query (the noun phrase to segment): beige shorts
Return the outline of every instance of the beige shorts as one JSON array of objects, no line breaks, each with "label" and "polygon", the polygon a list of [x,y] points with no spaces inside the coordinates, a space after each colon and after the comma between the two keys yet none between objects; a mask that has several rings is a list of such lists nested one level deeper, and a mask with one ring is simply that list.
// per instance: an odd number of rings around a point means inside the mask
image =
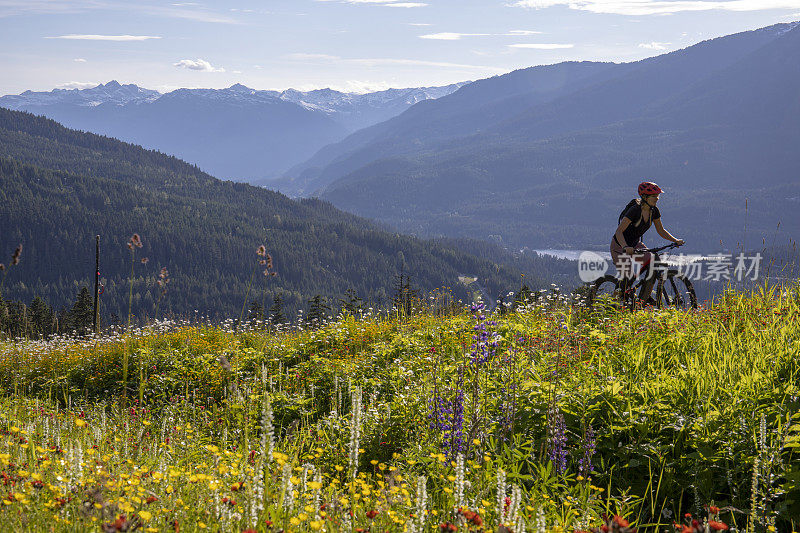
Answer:
[{"label": "beige shorts", "polygon": [[[640,272],[639,268],[642,264],[646,264],[650,261],[651,253],[640,254],[633,256],[633,261],[630,256],[625,253],[623,247],[617,243],[616,239],[612,237],[610,246],[610,250],[612,261],[617,269],[617,273],[626,273],[628,277],[635,277]],[[636,250],[647,249],[646,245],[641,241],[632,246]]]}]

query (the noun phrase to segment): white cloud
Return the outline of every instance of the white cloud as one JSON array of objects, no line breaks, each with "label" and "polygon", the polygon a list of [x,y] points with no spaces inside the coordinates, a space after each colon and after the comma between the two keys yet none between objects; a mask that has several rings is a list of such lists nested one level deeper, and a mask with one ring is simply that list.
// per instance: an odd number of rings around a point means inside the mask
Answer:
[{"label": "white cloud", "polygon": [[664,15],[681,12],[692,11],[724,10],[731,11],[758,11],[774,9],[795,9],[800,7],[800,0],[678,0],[674,1],[660,0],[517,0],[507,6],[540,9],[556,6],[566,6],[574,10],[588,11],[595,13],[629,15],[633,16],[652,15]]},{"label": "white cloud", "polygon": [[638,47],[646,49],[655,50],[665,50],[673,43],[667,42],[652,42],[650,43],[642,43],[638,44]]},{"label": "white cloud", "polygon": [[99,84],[95,82],[82,82],[72,81],[56,85],[57,88],[64,89],[83,89],[97,87]]},{"label": "white cloud", "polygon": [[433,24],[427,23],[407,23],[408,25],[421,27],[430,26]]},{"label": "white cloud", "polygon": [[173,64],[173,66],[194,70],[209,72],[224,72],[224,68],[216,68],[211,65],[208,61],[201,59],[193,60],[187,59],[183,59]]},{"label": "white cloud", "polygon": [[83,63],[87,62],[87,60],[83,58],[76,58],[72,60],[75,62]]},{"label": "white cloud", "polygon": [[65,35],[44,37],[48,39],[86,40],[105,41],[141,41],[155,39],[162,39],[158,36],[121,35],[108,35],[86,34],[69,34]]},{"label": "white cloud", "polygon": [[341,90],[344,92],[360,93],[360,94],[372,92],[384,91],[391,88],[389,84],[384,81],[378,82],[374,82],[354,80],[347,80]]},{"label": "white cloud", "polygon": [[503,35],[512,35],[516,36],[523,35],[528,35],[539,34],[543,33],[539,31],[523,30],[512,30],[505,34]]},{"label": "white cloud", "polygon": [[560,49],[566,49],[573,48],[575,44],[566,44],[544,43],[521,43],[515,44],[506,45],[510,48],[529,49],[551,50]]}]

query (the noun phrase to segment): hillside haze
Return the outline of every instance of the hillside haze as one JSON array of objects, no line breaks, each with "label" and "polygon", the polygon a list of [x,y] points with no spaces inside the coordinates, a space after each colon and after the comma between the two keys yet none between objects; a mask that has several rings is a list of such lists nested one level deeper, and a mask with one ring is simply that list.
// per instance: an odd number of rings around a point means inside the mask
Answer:
[{"label": "hillside haze", "polygon": [[[94,282],[94,235],[101,234],[101,273],[106,287],[102,301],[104,323],[127,315],[131,255],[125,244],[134,232],[140,234],[144,242],[134,265],[133,313],[152,316],[158,296],[155,281],[161,267],[168,268],[172,281],[161,308],[162,315],[194,316],[195,311],[216,318],[238,317],[245,297],[270,306],[275,296],[283,298],[289,314],[303,307],[316,293],[328,298],[333,311],[349,289],[369,305],[387,307],[400,273],[411,277],[413,287],[425,292],[450,286],[456,299],[472,297],[459,282],[459,275],[476,276],[492,296],[517,289],[522,271],[463,251],[470,243],[461,243],[460,247],[402,236],[315,199],[294,201],[279,193],[241,183],[220,181],[181,160],[105,137],[67,129],[51,120],[0,108],[0,254],[8,256],[19,243],[23,244],[22,262],[8,270],[2,297],[27,302],[39,295],[56,308],[71,304],[80,287]],[[544,287],[543,273],[554,261],[542,260],[525,268],[529,287]],[[264,277],[255,251],[262,243],[273,257],[278,276]],[[499,258],[501,254],[481,246],[476,250],[480,255]]]},{"label": "hillside haze", "polygon": [[659,182],[668,192],[661,201],[665,227],[694,246],[732,249],[742,240],[761,243],[762,238],[797,238],[800,228],[796,190],[800,115],[796,96],[800,90],[800,28],[793,22],[705,41],[689,48],[634,63],[566,63],[527,69],[469,84],[447,97],[418,104],[393,119],[360,131],[323,149],[285,178],[349,211],[387,222],[404,231],[421,234],[502,238],[511,247],[605,247],[612,236],[620,209],[635,193],[636,184],[644,179]]},{"label": "hillside haze", "polygon": [[218,177],[256,183],[275,176],[311,156],[321,147],[341,139],[356,130],[393,117],[417,102],[447,95],[464,83],[438,87],[394,89],[364,94],[345,93],[328,89],[304,92],[291,89],[284,91],[256,90],[237,84],[225,89],[179,89],[163,94],[131,84],[123,85],[113,81],[92,88],[39,92],[27,91],[21,94],[0,97],[0,107],[26,111],[51,118],[69,127],[116,138],[179,157]]}]

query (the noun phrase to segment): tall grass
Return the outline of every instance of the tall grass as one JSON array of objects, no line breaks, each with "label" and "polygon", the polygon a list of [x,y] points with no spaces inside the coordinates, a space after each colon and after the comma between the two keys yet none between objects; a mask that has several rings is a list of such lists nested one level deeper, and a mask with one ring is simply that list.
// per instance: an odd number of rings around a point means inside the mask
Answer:
[{"label": "tall grass", "polygon": [[[124,517],[156,530],[168,530],[176,519],[182,529],[269,530],[268,524],[290,530],[414,530],[424,523],[425,531],[447,524],[478,531],[473,515],[458,511],[457,498],[491,530],[513,515],[516,526],[583,529],[600,525],[602,513],[621,513],[642,531],[661,531],[688,513],[707,516],[706,506],[719,506],[722,520],[739,528],[791,528],[800,498],[796,449],[800,439],[798,337],[800,330],[800,289],[762,287],[747,293],[728,291],[707,310],[591,314],[556,295],[494,320],[497,345],[482,366],[469,365],[477,318],[469,311],[449,317],[426,312],[403,319],[344,316],[314,331],[295,328],[281,333],[241,328],[175,323],[128,331],[94,341],[67,338],[0,344],[0,377],[8,395],[0,404],[0,429],[6,433],[6,468],[17,484],[0,522],[16,530],[100,528]],[[464,483],[457,458],[447,459],[442,430],[428,424],[432,391],[455,390],[460,371],[471,388],[464,396]],[[556,412],[563,418],[565,472],[559,473],[546,451],[554,444],[548,424]],[[139,369],[140,403],[123,411],[128,357]],[[496,504],[498,471],[504,472],[509,503],[519,489],[519,514]],[[580,472],[587,426],[595,431],[594,473]],[[417,481],[424,479],[425,503],[421,503]]]}]

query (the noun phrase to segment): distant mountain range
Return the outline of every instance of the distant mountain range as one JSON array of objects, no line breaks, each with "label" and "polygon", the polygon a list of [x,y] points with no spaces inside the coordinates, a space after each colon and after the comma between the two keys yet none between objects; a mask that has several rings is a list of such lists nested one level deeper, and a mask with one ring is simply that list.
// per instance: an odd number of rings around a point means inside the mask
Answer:
[{"label": "distant mountain range", "polygon": [[[403,231],[428,236],[442,235],[500,239],[510,247],[606,247],[613,233],[619,211],[635,193],[636,184],[644,179],[658,182],[668,191],[661,199],[665,227],[699,249],[735,249],[739,243],[800,237],[798,178],[800,156],[800,25],[792,22],[714,39],[678,51],[632,63],[564,63],[525,69],[470,84],[445,97],[419,103],[394,118],[356,132],[339,142],[325,147],[306,162],[296,166],[278,182],[287,194],[319,195],[345,210],[389,223]],[[660,237],[648,235],[650,242],[660,242]]]},{"label": "distant mountain range", "polygon": [[353,131],[391,118],[420,101],[441,97],[458,89],[463,83],[440,87],[394,89],[364,94],[344,93],[329,89],[304,92],[291,89],[284,91],[256,90],[237,84],[225,89],[180,89],[163,94],[131,84],[123,85],[113,81],[87,89],[58,89],[47,92],[28,92],[0,97],[0,107],[26,111],[51,118],[69,127],[113,137],[185,159],[218,177],[253,182],[275,177],[290,167],[305,160],[324,145],[340,140]]},{"label": "distant mountain range", "polygon": [[[266,185],[290,196],[320,197],[349,212],[380,221],[403,232],[426,237],[474,238],[502,243],[506,248],[607,248],[619,212],[643,179],[656,181],[667,190],[661,201],[665,227],[688,242],[687,251],[708,252],[772,241],[780,243],[800,237],[798,174],[800,159],[800,24],[786,23],[709,40],[678,51],[630,63],[571,62],[533,67],[478,81],[435,88],[399,89],[359,95],[331,91],[257,91],[238,84],[226,89],[181,89],[164,94],[114,82],[88,89],[0,97],[0,106],[43,114],[72,127],[113,136],[178,156],[220,177]],[[651,230],[648,244],[661,241]]]}]

